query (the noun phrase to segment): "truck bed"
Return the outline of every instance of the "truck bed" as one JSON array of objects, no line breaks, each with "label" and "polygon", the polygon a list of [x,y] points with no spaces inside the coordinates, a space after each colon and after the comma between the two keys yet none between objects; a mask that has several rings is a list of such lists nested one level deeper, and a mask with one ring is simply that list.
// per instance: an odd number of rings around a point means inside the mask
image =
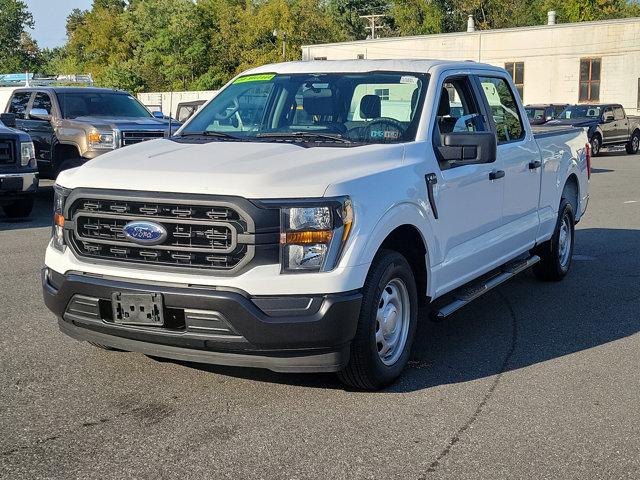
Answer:
[{"label": "truck bed", "polygon": [[531,128],[535,139],[559,135],[572,132],[581,129],[580,127],[576,127],[568,125],[559,125],[555,126],[541,125],[532,125]]}]

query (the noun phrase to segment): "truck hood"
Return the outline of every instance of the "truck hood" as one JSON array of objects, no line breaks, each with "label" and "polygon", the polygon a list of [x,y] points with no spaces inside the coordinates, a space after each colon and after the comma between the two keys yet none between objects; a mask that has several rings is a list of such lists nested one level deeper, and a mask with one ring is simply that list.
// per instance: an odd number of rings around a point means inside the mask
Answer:
[{"label": "truck hood", "polygon": [[241,196],[253,199],[322,197],[330,185],[373,174],[396,167],[402,163],[405,148],[401,145],[370,145],[354,147],[303,147],[286,143],[213,141],[204,143],[179,143],[166,138],[137,144],[107,153],[87,162],[81,167],[63,172],[58,176],[57,183],[68,188],[91,188]]},{"label": "truck hood", "polygon": [[[154,129],[161,130],[168,128],[168,120],[164,119],[159,119],[154,117],[144,118],[130,118],[114,117],[92,116],[80,116],[69,120],[84,125],[89,125],[99,129],[120,129],[124,130],[147,129]],[[177,123],[173,122],[174,126]]]}]

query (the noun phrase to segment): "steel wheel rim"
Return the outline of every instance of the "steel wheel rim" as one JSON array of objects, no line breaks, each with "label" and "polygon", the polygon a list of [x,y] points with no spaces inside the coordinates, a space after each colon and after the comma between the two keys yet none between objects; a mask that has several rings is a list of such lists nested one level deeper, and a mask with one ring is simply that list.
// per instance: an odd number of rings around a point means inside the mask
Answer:
[{"label": "steel wheel rim", "polygon": [[636,136],[635,135],[632,141],[632,149],[635,153],[640,147],[640,137]]},{"label": "steel wheel rim", "polygon": [[594,137],[592,140],[591,145],[591,149],[593,154],[597,154],[599,151],[600,145],[599,141],[597,137]]},{"label": "steel wheel rim", "polygon": [[407,340],[410,322],[411,308],[408,290],[404,282],[398,278],[391,279],[381,293],[376,314],[376,324],[375,339],[379,357],[383,364],[390,366],[394,365],[402,355]]},{"label": "steel wheel rim", "polygon": [[560,264],[564,269],[567,266],[569,261],[571,249],[571,238],[572,234],[568,218],[565,214],[561,225],[559,234],[558,253]]}]

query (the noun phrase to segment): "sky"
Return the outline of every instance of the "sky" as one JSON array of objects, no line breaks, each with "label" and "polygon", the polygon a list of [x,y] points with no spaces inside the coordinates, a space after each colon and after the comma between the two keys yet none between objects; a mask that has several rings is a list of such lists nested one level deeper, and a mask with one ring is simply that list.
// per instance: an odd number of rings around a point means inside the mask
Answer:
[{"label": "sky", "polygon": [[41,48],[51,48],[64,45],[66,39],[66,32],[65,28],[67,15],[75,8],[87,9],[91,6],[92,0],[23,0],[27,5],[34,18],[35,24],[35,29],[29,32]]}]

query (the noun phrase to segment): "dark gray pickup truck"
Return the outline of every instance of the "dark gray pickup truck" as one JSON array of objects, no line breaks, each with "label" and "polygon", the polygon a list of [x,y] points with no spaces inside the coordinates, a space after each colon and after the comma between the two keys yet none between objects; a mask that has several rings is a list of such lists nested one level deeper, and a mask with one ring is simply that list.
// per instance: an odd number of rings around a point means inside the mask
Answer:
[{"label": "dark gray pickup truck", "polygon": [[16,89],[7,103],[6,111],[15,115],[18,128],[28,133],[33,139],[40,174],[46,178],[56,178],[60,171],[77,166],[108,151],[143,141],[163,138],[170,128],[168,120],[154,117],[137,99],[125,91],[88,87],[37,87]]},{"label": "dark gray pickup truck", "polygon": [[593,157],[598,155],[602,147],[617,146],[625,146],[627,153],[636,155],[640,148],[640,117],[628,116],[622,106],[618,104],[581,104],[567,106],[563,112],[554,120],[549,121],[546,125],[569,125],[587,128]]},{"label": "dark gray pickup truck", "polygon": [[24,217],[29,215],[33,207],[34,195],[38,188],[39,180],[33,144],[29,135],[14,128],[16,119],[10,114],[0,114],[0,205],[7,216],[11,218]]}]

